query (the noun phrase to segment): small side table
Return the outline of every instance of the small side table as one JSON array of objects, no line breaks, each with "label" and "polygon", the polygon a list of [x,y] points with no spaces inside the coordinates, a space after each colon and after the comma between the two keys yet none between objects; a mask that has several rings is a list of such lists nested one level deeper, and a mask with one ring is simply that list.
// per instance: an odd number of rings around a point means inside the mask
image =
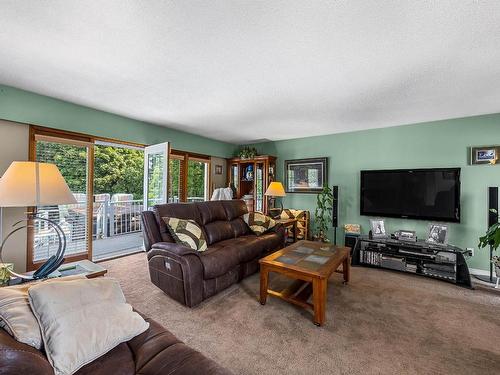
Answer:
[{"label": "small side table", "polygon": [[288,227],[292,227],[293,237],[293,242],[294,244],[297,240],[297,219],[293,218],[294,219],[280,219],[276,220],[277,223],[281,224],[286,228]]},{"label": "small side table", "polygon": [[[55,278],[76,275],[84,274],[88,278],[94,278],[98,277],[103,276],[107,273],[107,269],[89,260],[83,260],[67,263],[62,264],[58,269],[50,274],[47,278]],[[16,277],[17,278],[11,278],[8,285],[15,285],[19,284],[23,282],[29,282],[32,280],[27,280],[25,281],[21,279]],[[36,271],[31,271],[26,274],[33,274]]]}]

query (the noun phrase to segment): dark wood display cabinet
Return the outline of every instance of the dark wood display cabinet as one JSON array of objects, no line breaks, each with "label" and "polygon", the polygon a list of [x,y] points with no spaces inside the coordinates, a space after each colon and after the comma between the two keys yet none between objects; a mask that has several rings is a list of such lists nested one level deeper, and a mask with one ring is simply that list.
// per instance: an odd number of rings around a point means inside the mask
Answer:
[{"label": "dark wood display cabinet", "polygon": [[257,156],[251,159],[233,158],[228,160],[228,172],[229,183],[236,189],[235,199],[244,199],[250,212],[257,211],[267,213],[269,203],[264,194],[270,182],[275,181],[276,169],[276,157],[267,155],[261,156]]}]

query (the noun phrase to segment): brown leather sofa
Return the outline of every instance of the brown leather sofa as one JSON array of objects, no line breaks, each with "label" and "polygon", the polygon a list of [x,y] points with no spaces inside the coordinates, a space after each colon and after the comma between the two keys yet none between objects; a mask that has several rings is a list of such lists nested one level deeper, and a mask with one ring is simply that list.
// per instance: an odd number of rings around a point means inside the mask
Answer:
[{"label": "brown leather sofa", "polygon": [[[150,211],[143,212],[142,217],[144,239],[148,257],[151,281],[172,298],[189,307],[193,307],[231,285],[256,272],[259,268],[258,260],[265,255],[284,246],[285,232],[283,226],[278,225],[267,233],[256,236],[240,216],[248,212],[244,200],[228,200],[193,203],[176,203],[157,205]],[[175,243],[161,217],[171,217],[194,220],[202,227],[209,248],[202,253]]]},{"label": "brown leather sofa", "polygon": [[[154,321],[146,318],[150,324],[150,328],[140,335],[125,343],[119,345],[101,357],[83,367],[74,374],[79,375],[130,375],[134,374],[147,375],[159,374],[186,375],[198,374],[203,375],[230,375],[231,373],[200,353],[184,344],[163,327]],[[54,371],[43,352],[23,343],[18,342],[2,329],[0,329],[0,375],[19,375],[23,374],[36,375],[53,375]]]}]

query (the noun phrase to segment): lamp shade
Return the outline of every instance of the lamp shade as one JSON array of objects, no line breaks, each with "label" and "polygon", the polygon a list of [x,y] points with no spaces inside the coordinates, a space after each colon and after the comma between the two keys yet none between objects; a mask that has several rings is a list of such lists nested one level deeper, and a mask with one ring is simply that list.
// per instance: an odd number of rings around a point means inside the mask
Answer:
[{"label": "lamp shade", "polygon": [[280,182],[274,181],[276,182],[271,182],[267,189],[265,193],[265,196],[282,197],[286,196],[282,183]]},{"label": "lamp shade", "polygon": [[0,207],[14,207],[37,206],[67,204],[76,204],[77,202],[56,165],[48,163],[13,161],[0,180]]}]

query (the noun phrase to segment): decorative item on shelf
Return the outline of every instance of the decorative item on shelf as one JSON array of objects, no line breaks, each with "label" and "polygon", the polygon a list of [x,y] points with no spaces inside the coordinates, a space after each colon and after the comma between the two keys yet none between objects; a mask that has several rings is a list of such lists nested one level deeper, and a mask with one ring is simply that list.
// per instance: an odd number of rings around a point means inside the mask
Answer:
[{"label": "decorative item on shelf", "polygon": [[287,193],[322,193],[323,188],[327,186],[328,172],[328,158],[324,157],[322,158],[316,158],[293,160],[285,160],[285,189]]},{"label": "decorative item on shelf", "polygon": [[10,274],[12,270],[13,272],[13,263],[0,263],[0,286],[4,286],[7,285],[10,279]]},{"label": "decorative item on shelf", "polygon": [[495,287],[496,289],[499,288],[500,280],[500,257],[496,256],[493,256],[492,258],[492,262],[494,266],[495,270],[496,278],[496,283]]},{"label": "decorative item on shelf", "polygon": [[416,242],[417,240],[416,232],[415,231],[407,230],[397,230],[394,235],[396,239],[401,241]]},{"label": "decorative item on shelf", "polygon": [[[265,193],[263,194],[267,197],[272,197],[273,200],[276,197],[285,197],[286,195],[282,183],[277,181],[275,181],[270,183]],[[279,213],[275,216],[280,216],[283,211],[283,205],[282,201],[280,201],[280,205],[281,207]],[[271,209],[268,211],[271,212]]]},{"label": "decorative item on shelf", "polygon": [[253,171],[253,165],[248,165],[245,170],[245,180],[248,181],[253,181],[254,174]]},{"label": "decorative item on shelf", "polygon": [[333,204],[334,198],[332,189],[328,186],[325,186],[320,194],[317,195],[317,206],[315,210],[315,222],[316,232],[314,236],[314,240],[324,242],[330,242],[327,236],[329,225],[332,219]]},{"label": "decorative item on shelf", "polygon": [[43,221],[52,226],[59,240],[57,252],[53,255],[36,271],[31,275],[25,275],[9,270],[12,275],[25,279],[39,279],[44,278],[54,271],[63,263],[66,246],[66,235],[58,223],[51,219],[39,216],[36,207],[43,206],[69,204],[76,204],[77,202],[56,165],[47,163],[13,161],[0,180],[0,211],[4,207],[33,207],[32,211],[27,213],[27,219],[14,224],[13,229],[2,241],[0,245],[0,262],[2,262],[2,250],[10,236],[22,229],[31,226],[33,221]]},{"label": "decorative item on shelf", "polygon": [[370,221],[371,233],[371,237],[374,238],[387,238],[388,236],[386,232],[385,221],[382,219],[371,219]]},{"label": "decorative item on shelf", "polygon": [[357,235],[361,234],[361,226],[358,224],[344,224],[344,230],[345,234],[353,234]]},{"label": "decorative item on shelf", "polygon": [[470,147],[470,158],[469,162],[471,165],[475,165],[488,164],[493,165],[497,164],[497,162],[500,156],[500,146],[496,145],[491,146],[486,146]]},{"label": "decorative item on shelf", "polygon": [[429,223],[428,228],[428,232],[426,242],[433,244],[446,246],[448,243],[448,226],[444,224],[438,223]]},{"label": "decorative item on shelf", "polygon": [[238,152],[238,156],[243,159],[251,159],[257,156],[257,150],[253,147],[251,148],[247,146],[245,146]]}]

